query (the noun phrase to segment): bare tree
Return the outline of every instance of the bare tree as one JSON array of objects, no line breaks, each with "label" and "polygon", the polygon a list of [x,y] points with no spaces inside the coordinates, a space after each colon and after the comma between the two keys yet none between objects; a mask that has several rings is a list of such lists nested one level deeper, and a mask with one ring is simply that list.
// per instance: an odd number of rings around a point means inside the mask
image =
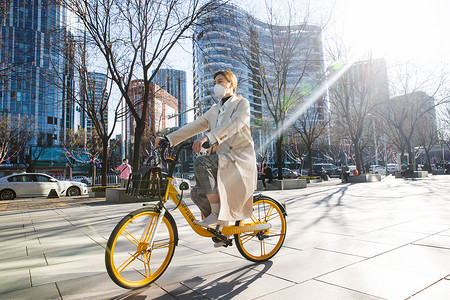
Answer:
[{"label": "bare tree", "polygon": [[[389,99],[389,95],[386,64],[383,59],[372,59],[369,55],[368,59],[356,63],[348,62],[348,70],[340,75],[339,79],[329,87],[330,94],[331,110],[333,114],[332,126],[336,126],[353,144],[355,152],[355,162],[357,170],[362,174],[363,168],[363,158],[362,151],[364,144],[363,139],[368,126],[372,122],[368,117],[369,113],[374,113],[374,108],[379,102],[383,102]],[[330,51],[334,61],[342,61],[342,53],[338,51],[334,53]],[[334,68],[332,73],[337,72],[338,68]]]},{"label": "bare tree", "polygon": [[[102,55],[110,75],[124,99],[129,110],[135,121],[135,128],[133,158],[133,168],[138,169],[141,139],[148,124],[148,109],[150,102],[153,97],[150,83],[159,69],[164,63],[169,53],[180,40],[186,37],[190,30],[195,24],[197,19],[218,5],[213,1],[208,1],[204,4],[199,0],[132,0],[128,1],[112,0],[59,0],[67,9],[76,15],[83,25],[89,40],[94,43]],[[131,84],[134,79],[142,80],[143,93],[137,104],[130,93]],[[137,110],[138,105],[141,109]]]},{"label": "bare tree", "polygon": [[[90,135],[84,129],[80,129],[76,131],[71,129],[67,129],[61,143],[64,148],[66,157],[70,163],[79,162],[79,163],[90,164],[92,168],[92,182],[94,185],[96,174],[96,164],[98,159],[104,151],[102,141],[94,130]],[[107,164],[102,161],[102,170],[107,168]],[[102,182],[102,185],[106,186],[106,182],[104,185]],[[102,180],[103,182],[103,175]]]},{"label": "bare tree", "polygon": [[302,105],[305,97],[317,88],[323,74],[323,58],[321,54],[321,37],[323,26],[312,26],[311,11],[307,11],[301,21],[296,17],[293,9],[287,9],[287,15],[279,16],[271,4],[266,3],[267,11],[266,18],[263,23],[248,15],[242,17],[238,16],[236,22],[240,24],[238,32],[238,41],[235,48],[231,52],[240,62],[250,70],[251,74],[250,78],[265,104],[265,113],[271,117],[274,125],[271,139],[275,139],[276,157],[276,162],[278,169],[278,178],[282,180],[282,169],[283,165],[282,154],[282,132],[288,129],[293,124],[284,124],[288,116],[301,109],[292,109]]},{"label": "bare tree", "polygon": [[27,117],[19,117],[11,116],[7,114],[0,114],[0,163],[11,160],[17,156],[22,150],[31,134],[30,127],[31,129],[32,120]]},{"label": "bare tree", "polygon": [[310,107],[307,112],[302,115],[294,125],[294,129],[299,135],[305,146],[307,153],[307,161],[309,164],[309,175],[312,176],[313,168],[313,161],[312,156],[313,146],[318,139],[322,137],[328,140],[324,136],[327,132],[328,122],[328,118],[326,115],[326,109],[323,104],[319,102]]},{"label": "bare tree", "polygon": [[[426,114],[418,121],[416,130],[415,131],[415,139],[420,147],[425,153],[426,161],[429,168],[431,165],[431,158],[430,154],[431,150],[439,141],[438,130],[436,122],[436,116],[430,113]],[[431,167],[427,170],[431,171]]]},{"label": "bare tree", "polygon": [[[414,141],[415,133],[419,124],[427,114],[435,115],[436,108],[441,105],[449,102],[448,87],[448,80],[445,73],[437,74],[425,75],[412,65],[404,65],[397,69],[391,85],[394,94],[398,96],[384,102],[377,108],[378,114],[382,117],[387,128],[387,133],[392,141],[396,144],[401,152],[402,162],[404,161],[404,152],[408,152],[409,164],[413,165],[415,161],[415,147],[419,141]],[[430,125],[435,126],[433,121]]]}]

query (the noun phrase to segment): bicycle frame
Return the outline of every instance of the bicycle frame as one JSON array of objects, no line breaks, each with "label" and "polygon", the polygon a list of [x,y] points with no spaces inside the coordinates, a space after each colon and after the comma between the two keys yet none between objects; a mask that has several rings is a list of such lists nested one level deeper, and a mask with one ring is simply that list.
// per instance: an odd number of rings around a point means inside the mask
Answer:
[{"label": "bicycle frame", "polygon": [[[206,237],[217,237],[216,231],[212,229],[207,229],[194,223],[196,219],[194,215],[183,200],[181,196],[173,185],[173,178],[174,168],[178,159],[179,151],[188,145],[191,145],[191,143],[186,143],[181,146],[176,154],[175,159],[167,158],[171,161],[166,179],[168,180],[168,187],[162,200],[165,204],[170,197],[190,226],[195,232],[201,236]],[[239,226],[231,225],[223,227],[220,233],[225,236],[230,236],[236,234],[240,234],[246,232],[252,232],[270,229],[271,227],[270,223],[261,224],[261,222],[255,218],[252,218],[253,224],[249,225],[243,225]],[[164,148],[163,154],[165,150]]]}]

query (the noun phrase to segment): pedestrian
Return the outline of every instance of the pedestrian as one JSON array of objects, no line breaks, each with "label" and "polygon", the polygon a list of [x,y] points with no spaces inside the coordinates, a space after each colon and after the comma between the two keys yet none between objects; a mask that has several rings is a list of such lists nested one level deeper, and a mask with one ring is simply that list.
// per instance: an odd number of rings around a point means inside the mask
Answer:
[{"label": "pedestrian", "polygon": [[264,189],[266,188],[266,184],[265,179],[268,179],[268,183],[271,183],[273,179],[273,174],[271,168],[266,164],[265,164],[263,169],[263,173],[261,174],[261,178]]},{"label": "pedestrian", "polygon": [[[212,146],[209,154],[197,157],[194,163],[194,170],[198,192],[206,195],[211,207],[211,213],[203,220],[194,222],[198,225],[211,228],[217,226],[227,226],[228,222],[245,219],[252,215],[253,197],[257,182],[257,175],[256,158],[254,150],[254,144],[250,129],[250,106],[248,100],[236,95],[237,83],[237,77],[230,71],[221,70],[214,74],[214,97],[221,100],[212,106],[207,112],[194,121],[171,133],[164,137],[172,147],[193,136],[208,131],[193,142],[193,152],[199,153],[204,143],[209,141]],[[155,140],[155,148],[163,138],[159,137]]]},{"label": "pedestrian", "polygon": [[122,188],[126,188],[131,172],[131,167],[128,163],[128,159],[124,157],[123,162],[123,163],[114,170],[120,172],[119,174],[121,185],[120,187]]},{"label": "pedestrian", "polygon": [[342,182],[348,183],[348,178],[350,174],[349,167],[345,164],[342,168]]}]

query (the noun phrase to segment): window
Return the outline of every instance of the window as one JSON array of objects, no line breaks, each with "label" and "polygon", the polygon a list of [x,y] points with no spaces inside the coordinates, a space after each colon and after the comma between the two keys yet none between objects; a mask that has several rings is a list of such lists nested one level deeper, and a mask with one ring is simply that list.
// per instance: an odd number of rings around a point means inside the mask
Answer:
[{"label": "window", "polygon": [[42,175],[37,175],[36,178],[37,176],[37,181],[40,182],[50,182],[50,179],[52,178]]}]

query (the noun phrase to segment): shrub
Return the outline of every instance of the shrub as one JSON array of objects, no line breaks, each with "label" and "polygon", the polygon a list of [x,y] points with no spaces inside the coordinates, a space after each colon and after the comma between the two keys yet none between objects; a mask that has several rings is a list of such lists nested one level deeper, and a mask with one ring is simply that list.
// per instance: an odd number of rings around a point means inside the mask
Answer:
[{"label": "shrub", "polygon": [[95,186],[91,188],[91,191],[94,192],[105,192],[107,188],[119,188],[120,186],[121,185],[117,185],[113,186]]}]

